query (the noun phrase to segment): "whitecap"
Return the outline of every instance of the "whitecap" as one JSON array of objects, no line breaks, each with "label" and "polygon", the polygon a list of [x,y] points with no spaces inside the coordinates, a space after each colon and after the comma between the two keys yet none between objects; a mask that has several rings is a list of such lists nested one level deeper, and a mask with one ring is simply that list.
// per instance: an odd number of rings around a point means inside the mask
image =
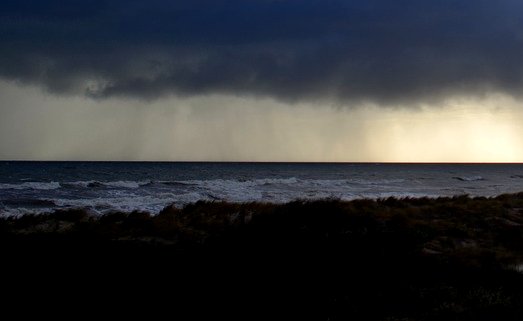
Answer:
[{"label": "whitecap", "polygon": [[134,189],[139,188],[145,185],[150,184],[150,181],[113,181],[111,182],[100,182],[104,185],[110,187]]},{"label": "whitecap", "polygon": [[464,177],[458,176],[454,176],[456,177],[452,177],[452,178],[457,180],[470,182],[471,181],[479,181],[486,180],[481,176],[462,176]]},{"label": "whitecap", "polygon": [[12,189],[21,190],[25,189],[42,190],[51,190],[60,188],[61,186],[59,182],[25,182],[21,184],[0,184],[0,189]]}]

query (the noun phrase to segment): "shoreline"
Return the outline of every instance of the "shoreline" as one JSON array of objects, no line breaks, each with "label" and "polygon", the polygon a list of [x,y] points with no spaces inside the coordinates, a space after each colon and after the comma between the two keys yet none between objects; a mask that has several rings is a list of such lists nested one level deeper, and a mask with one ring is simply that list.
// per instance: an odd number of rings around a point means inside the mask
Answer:
[{"label": "shoreline", "polygon": [[[296,202],[304,202],[309,203],[331,201],[344,203],[358,201],[382,202],[388,200],[402,201],[421,200],[443,201],[451,199],[463,198],[474,200],[494,200],[498,198],[517,197],[523,193],[523,191],[519,192],[502,193],[490,195],[473,195],[466,193],[461,193],[453,195],[420,195],[413,192],[410,196],[407,192],[400,196],[396,195],[370,197],[366,196],[350,198],[341,197],[298,198],[285,201],[264,201],[260,200],[244,201],[233,201],[211,196],[209,198],[186,202],[175,202],[167,204],[157,211],[152,211],[144,208],[142,209],[138,208],[130,210],[123,210],[115,208],[100,211],[89,206],[51,207],[45,209],[37,210],[25,207],[18,208],[12,207],[4,209],[0,209],[0,220],[5,219],[16,219],[25,216],[52,215],[56,213],[75,212],[85,212],[86,216],[99,217],[118,213],[127,215],[135,212],[146,213],[152,216],[157,215],[168,207],[175,207],[179,209],[199,203],[224,203],[240,205],[255,203],[279,206]],[[42,205],[55,205],[54,201],[38,199],[33,200],[27,199],[31,204]],[[453,177],[452,179],[463,180],[458,177]],[[13,211],[21,211],[14,214]]]},{"label": "shoreline", "polygon": [[[141,212],[121,213],[93,216],[82,210],[57,211],[52,214],[0,219],[1,250],[9,264],[2,265],[3,275],[16,275],[25,270],[24,278],[34,281],[31,267],[44,265],[46,278],[51,274],[54,285],[63,286],[73,279],[87,287],[102,287],[109,282],[118,282],[117,294],[126,297],[127,281],[146,291],[156,291],[163,287],[176,289],[176,300],[182,305],[219,305],[224,315],[235,314],[240,310],[230,306],[263,304],[264,310],[252,310],[241,318],[260,313],[274,318],[280,306],[289,317],[312,319],[411,320],[520,320],[523,315],[523,274],[519,269],[523,261],[523,192],[489,198],[461,196],[438,198],[427,198],[296,201],[283,204],[255,203],[198,202],[179,208],[168,206],[157,215]],[[224,289],[232,290],[232,294],[225,294]],[[196,288],[198,293],[188,296]]]},{"label": "shoreline", "polygon": [[[501,227],[523,228],[523,192],[489,197],[464,195],[432,197],[413,197],[361,198],[350,200],[342,200],[334,198],[316,199],[299,199],[284,203],[260,202],[230,202],[219,200],[202,200],[182,206],[172,204],[165,207],[158,213],[137,210],[128,212],[114,210],[104,214],[92,212],[88,209],[80,208],[57,209],[47,213],[29,213],[16,216],[0,217],[0,222],[4,236],[41,234],[46,235],[73,235],[82,225],[101,226],[109,222],[117,221],[123,223],[129,220],[137,220],[138,224],[147,224],[154,222],[156,228],[168,228],[171,235],[163,233],[162,237],[168,238],[185,230],[199,228],[200,232],[212,237],[220,237],[222,230],[246,228],[254,218],[272,217],[274,225],[279,223],[275,213],[282,212],[282,219],[292,211],[297,211],[296,207],[321,220],[321,215],[330,215],[331,210],[348,217],[363,216],[385,225],[390,221],[400,219],[421,226],[437,229],[441,232],[445,232],[453,225],[467,225],[468,229],[484,229],[480,226],[485,222],[495,222]],[[122,229],[117,233],[141,234],[153,236],[159,231],[152,229],[136,233]],[[292,213],[298,222],[301,218],[297,213]],[[197,244],[203,241],[194,239]],[[443,230],[440,223],[445,225]],[[479,237],[478,232],[473,235]]]}]

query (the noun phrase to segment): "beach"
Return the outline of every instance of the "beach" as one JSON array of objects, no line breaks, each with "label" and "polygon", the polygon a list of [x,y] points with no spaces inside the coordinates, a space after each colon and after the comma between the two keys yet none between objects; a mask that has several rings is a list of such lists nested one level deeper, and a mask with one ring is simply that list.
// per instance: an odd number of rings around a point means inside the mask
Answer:
[{"label": "beach", "polygon": [[[522,316],[523,288],[523,193],[493,197],[387,198],[380,199],[295,201],[281,204],[255,202],[239,203],[201,201],[181,207],[168,206],[156,215],[138,211],[128,213],[114,212],[99,216],[83,210],[60,210],[47,214],[1,218],[0,225],[4,258],[3,275],[23,275],[23,279],[9,278],[7,283],[38,285],[40,290],[53,286],[82,297],[88,289],[96,289],[100,300],[110,293],[133,302],[139,297],[143,306],[169,301],[172,308],[197,318],[212,314],[245,319],[288,317],[295,319],[337,320],[341,319],[376,320],[520,320]],[[157,293],[146,298],[135,293]],[[192,310],[187,307],[195,305],[201,309]]]}]

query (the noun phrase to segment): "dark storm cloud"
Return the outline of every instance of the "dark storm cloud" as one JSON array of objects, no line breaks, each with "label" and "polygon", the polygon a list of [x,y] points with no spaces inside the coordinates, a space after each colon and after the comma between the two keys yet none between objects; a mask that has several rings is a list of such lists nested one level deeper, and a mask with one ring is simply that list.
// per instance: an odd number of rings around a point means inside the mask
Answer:
[{"label": "dark storm cloud", "polygon": [[118,96],[151,99],[165,94],[188,95],[215,93],[267,96],[289,101],[314,100],[346,102],[367,100],[382,103],[421,102],[457,94],[473,95],[493,89],[517,96],[523,91],[523,2],[518,0],[396,0],[343,1],[339,0],[243,0],[119,1],[87,0],[81,1],[5,0],[0,3],[0,76],[7,79],[44,86],[49,91],[61,94],[81,94],[100,98]]}]

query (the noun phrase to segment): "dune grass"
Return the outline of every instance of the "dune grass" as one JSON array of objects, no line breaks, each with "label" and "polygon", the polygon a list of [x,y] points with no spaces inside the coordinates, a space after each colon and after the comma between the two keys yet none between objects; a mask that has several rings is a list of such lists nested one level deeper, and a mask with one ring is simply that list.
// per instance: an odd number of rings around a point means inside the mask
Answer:
[{"label": "dune grass", "polygon": [[[93,216],[83,210],[64,210],[49,214],[0,219],[0,229],[4,253],[14,256],[23,253],[32,253],[29,259],[51,257],[58,262],[67,258],[79,259],[82,263],[125,266],[127,273],[145,265],[154,270],[147,278],[159,278],[161,282],[189,290],[196,285],[204,290],[197,297],[199,302],[218,302],[235,300],[245,306],[253,306],[251,316],[283,308],[292,318],[382,320],[520,320],[523,316],[523,274],[515,270],[523,263],[523,193],[488,198],[460,196],[444,198],[416,198],[342,201],[338,200],[296,201],[285,204],[206,202],[202,201],[179,208],[168,206],[156,215],[141,212],[111,213],[101,216]],[[233,293],[226,296],[215,294],[210,289],[228,288]],[[256,302],[265,302],[265,309],[256,309]],[[134,273],[135,280],[146,278],[143,273]],[[174,271],[185,273],[184,283]]]}]

